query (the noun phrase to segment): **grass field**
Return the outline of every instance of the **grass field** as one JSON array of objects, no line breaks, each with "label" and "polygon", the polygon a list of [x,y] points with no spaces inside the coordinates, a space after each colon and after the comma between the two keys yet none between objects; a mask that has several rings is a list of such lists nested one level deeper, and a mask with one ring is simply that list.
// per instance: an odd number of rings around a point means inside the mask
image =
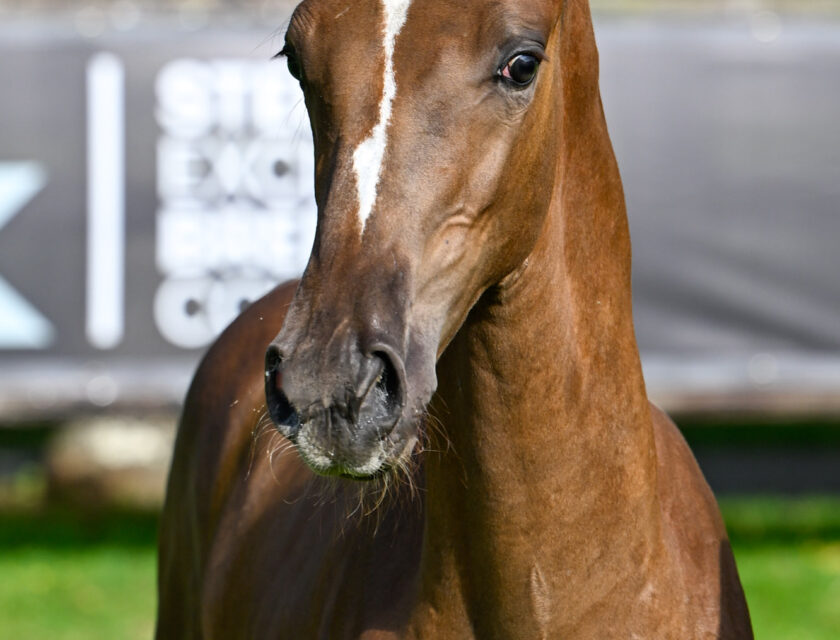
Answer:
[{"label": "grass field", "polygon": [[750,608],[756,637],[760,640],[837,640],[840,636],[840,498],[812,498],[807,499],[731,498],[720,501],[727,522],[743,584]]},{"label": "grass field", "polygon": [[[0,513],[0,637],[21,640],[131,640],[151,637],[155,607],[155,519],[154,515],[112,514],[83,518],[69,511],[53,511]],[[811,497],[803,499],[755,498],[730,498],[721,500],[753,617],[756,637],[762,640],[837,640],[840,636],[840,499]]]},{"label": "grass field", "polygon": [[111,545],[105,545],[96,548],[80,549],[54,549],[30,548],[0,555],[0,622],[3,637],[11,639],[80,640],[149,639],[152,635],[154,608],[154,549],[150,546],[132,549]]},{"label": "grass field", "polygon": [[48,511],[0,513],[0,637],[18,640],[130,640],[151,638],[155,607],[155,541],[156,519],[153,515],[112,514],[83,518],[65,509]]}]

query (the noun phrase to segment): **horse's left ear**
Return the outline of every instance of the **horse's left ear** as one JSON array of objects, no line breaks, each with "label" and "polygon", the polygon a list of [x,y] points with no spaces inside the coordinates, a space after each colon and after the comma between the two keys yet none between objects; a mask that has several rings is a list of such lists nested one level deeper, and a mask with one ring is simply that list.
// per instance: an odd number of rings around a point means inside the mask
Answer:
[{"label": "horse's left ear", "polygon": [[562,0],[564,4],[560,23],[559,42],[560,59],[559,64],[563,75],[564,93],[567,99],[572,92],[575,96],[575,102],[587,104],[599,99],[599,58],[588,0]]}]

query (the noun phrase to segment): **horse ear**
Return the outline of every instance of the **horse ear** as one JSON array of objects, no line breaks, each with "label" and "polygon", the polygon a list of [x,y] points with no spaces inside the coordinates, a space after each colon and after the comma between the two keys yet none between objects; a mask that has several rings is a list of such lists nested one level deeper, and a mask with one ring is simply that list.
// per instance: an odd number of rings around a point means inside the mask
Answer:
[{"label": "horse ear", "polygon": [[[594,247],[592,253],[580,265],[566,265],[570,269],[580,268],[582,281],[591,280],[591,262],[596,261],[614,271],[611,277],[629,279],[630,249],[623,189],[602,106],[599,85],[599,61],[588,0],[565,0],[560,36],[561,107],[563,111],[562,130],[556,186],[560,191],[566,235],[574,244],[585,246],[586,239],[593,229],[609,230]],[[589,292],[597,292],[604,283],[593,280],[587,284]]]},{"label": "horse ear", "polygon": [[569,77],[564,77],[564,81],[571,81],[578,90],[598,91],[599,59],[588,0],[562,0],[564,3],[561,20],[560,46],[561,66]]}]

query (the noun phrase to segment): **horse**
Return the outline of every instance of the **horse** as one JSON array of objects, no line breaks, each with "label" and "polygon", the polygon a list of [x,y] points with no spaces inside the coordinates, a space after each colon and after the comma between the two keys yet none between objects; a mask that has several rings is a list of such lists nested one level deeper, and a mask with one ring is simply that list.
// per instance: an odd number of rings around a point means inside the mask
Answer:
[{"label": "horse", "polygon": [[248,308],[222,335],[202,361],[185,400],[160,528],[158,639],[317,638],[342,639],[752,638],[749,615],[730,545],[714,498],[678,428],[646,396],[631,313],[630,242],[621,181],[606,127],[598,83],[598,58],[587,0],[306,0],[294,10],[281,52],[302,88],[314,138],[318,224],[310,259],[300,282],[282,285]]}]

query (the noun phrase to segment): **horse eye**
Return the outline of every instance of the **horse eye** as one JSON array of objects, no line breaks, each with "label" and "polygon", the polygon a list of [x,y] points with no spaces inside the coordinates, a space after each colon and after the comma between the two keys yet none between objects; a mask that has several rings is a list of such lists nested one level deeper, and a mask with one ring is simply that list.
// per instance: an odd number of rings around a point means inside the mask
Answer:
[{"label": "horse eye", "polygon": [[302,78],[301,68],[294,51],[287,43],[281,51],[276,54],[273,58],[285,57],[287,62],[287,66],[290,74],[300,83]]},{"label": "horse eye", "polygon": [[302,76],[300,67],[299,63],[296,58],[292,55],[287,55],[287,65],[289,72],[294,78],[300,82]]},{"label": "horse eye", "polygon": [[539,65],[539,59],[533,55],[527,54],[518,54],[506,63],[501,70],[501,76],[509,80],[514,84],[519,86],[524,87],[530,84],[536,76]]}]

